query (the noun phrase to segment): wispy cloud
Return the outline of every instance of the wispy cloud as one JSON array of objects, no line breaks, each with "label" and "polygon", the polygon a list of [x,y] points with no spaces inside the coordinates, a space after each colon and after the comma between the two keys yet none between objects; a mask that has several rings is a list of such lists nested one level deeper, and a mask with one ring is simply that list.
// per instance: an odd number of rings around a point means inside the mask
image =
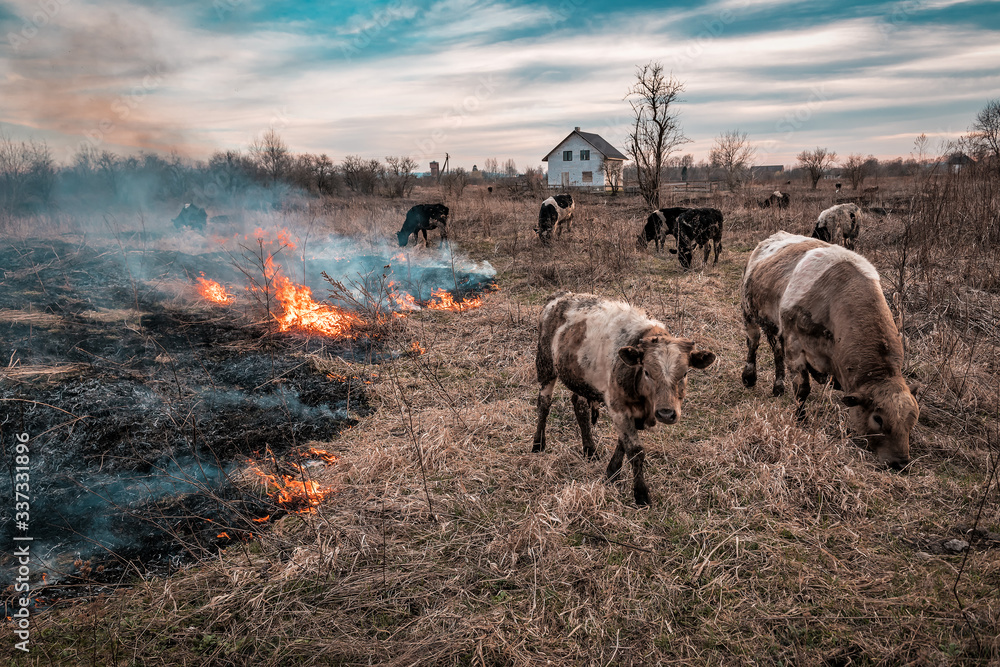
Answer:
[{"label": "wispy cloud", "polygon": [[[962,131],[987,98],[1000,92],[997,31],[969,24],[980,4],[918,0],[880,5],[731,0],[664,8],[627,2],[611,7],[582,0],[559,0],[546,4],[480,0],[402,1],[323,8],[237,3],[223,16],[198,3],[155,8],[131,0],[96,1],[69,2],[30,39],[16,46],[0,40],[1,126],[38,133],[67,154],[84,140],[117,150],[152,149],[206,156],[214,149],[240,147],[280,118],[280,131],[293,150],[373,156],[408,153],[429,159],[428,146],[467,167],[491,155],[533,165],[575,124],[619,142],[625,137],[628,106],[622,99],[639,64],[659,59],[687,84],[681,113],[685,131],[696,141],[686,147],[701,158],[719,132],[739,127],[770,147],[769,159],[788,162],[803,146],[826,145],[841,153],[905,154],[918,133],[949,135]],[[17,29],[36,4],[19,1],[0,4],[0,35]]]}]

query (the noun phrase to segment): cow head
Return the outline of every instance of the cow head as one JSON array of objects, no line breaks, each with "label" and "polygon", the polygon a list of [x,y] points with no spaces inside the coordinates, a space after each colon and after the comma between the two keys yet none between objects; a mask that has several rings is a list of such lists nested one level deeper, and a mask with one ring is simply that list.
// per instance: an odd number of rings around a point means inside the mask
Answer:
[{"label": "cow head", "polygon": [[410,233],[406,233],[400,230],[397,234],[398,243],[400,247],[405,247],[407,244],[409,239]]},{"label": "cow head", "polygon": [[618,355],[623,364],[618,374],[619,384],[624,391],[631,414],[639,428],[650,428],[658,422],[672,425],[679,419],[687,382],[687,373],[690,368],[704,369],[711,365],[716,357],[714,353],[704,350],[695,350],[693,341],[664,335],[656,335],[640,339],[637,345],[623,347],[618,350]]},{"label": "cow head", "polygon": [[830,242],[832,237],[828,228],[821,227],[818,223],[812,234],[812,238],[818,239],[825,242]]},{"label": "cow head", "polygon": [[843,403],[850,408],[851,424],[858,437],[866,441],[880,461],[895,469],[900,469],[909,463],[909,443],[910,433],[919,416],[919,407],[910,389],[901,377],[866,385],[842,398]]}]

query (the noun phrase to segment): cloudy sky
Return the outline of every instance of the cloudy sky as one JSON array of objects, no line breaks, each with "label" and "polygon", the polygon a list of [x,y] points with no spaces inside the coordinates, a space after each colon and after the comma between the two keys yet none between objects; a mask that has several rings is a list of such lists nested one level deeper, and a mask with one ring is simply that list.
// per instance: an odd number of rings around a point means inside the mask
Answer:
[{"label": "cloudy sky", "polygon": [[657,59],[685,85],[680,111],[682,128],[692,141],[683,150],[704,159],[718,133],[739,128],[759,144],[759,164],[791,164],[800,150],[821,145],[842,155],[909,156],[916,136],[926,132],[933,145],[963,133],[988,99],[1000,97],[1000,2],[929,0],[886,2],[767,0],[721,0],[709,3],[572,0],[536,2],[466,0],[306,3],[224,0],[161,2],[153,0],[0,0],[0,132],[10,137],[43,139],[61,161],[68,160],[82,142],[121,153],[148,149],[204,159],[217,149],[241,148],[273,126],[294,152],[326,153],[337,162],[350,153],[372,158],[408,154],[422,166],[449,153],[453,165],[469,167],[491,157],[532,167],[576,125],[623,147],[630,107],[623,99],[639,65]]}]

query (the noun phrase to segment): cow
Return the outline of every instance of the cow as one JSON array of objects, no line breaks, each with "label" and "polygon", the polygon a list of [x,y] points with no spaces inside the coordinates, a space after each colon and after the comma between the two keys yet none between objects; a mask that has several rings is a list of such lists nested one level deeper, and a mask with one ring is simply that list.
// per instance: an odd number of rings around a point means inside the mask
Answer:
[{"label": "cow", "polygon": [[677,241],[677,249],[671,248],[670,253],[677,254],[681,266],[686,270],[691,268],[693,250],[700,246],[705,250],[703,261],[706,265],[711,251],[710,241],[714,246],[714,255],[713,264],[717,263],[722,246],[722,231],[723,217],[720,210],[713,208],[691,208],[677,216],[675,234]]},{"label": "cow", "polygon": [[824,210],[820,213],[815,227],[812,233],[812,237],[829,243],[837,243],[842,242],[845,248],[853,250],[855,246],[855,242],[860,230],[859,224],[861,215],[861,208],[856,204],[850,203],[836,205]]},{"label": "cow", "polygon": [[648,317],[645,312],[622,302],[610,301],[594,295],[561,292],[550,296],[540,315],[536,368],[540,388],[537,401],[538,422],[531,452],[543,452],[546,446],[545,429],[557,378],[573,392],[572,403],[581,433],[584,453],[589,458],[597,458],[590,426],[596,423],[600,404],[605,404],[618,431],[618,444],[607,467],[607,477],[613,480],[619,476],[625,455],[631,463],[634,475],[633,494],[637,505],[649,505],[649,495],[643,474],[644,452],[638,438],[638,431],[653,427],[657,423],[674,424],[680,417],[689,368],[705,369],[715,361],[715,353],[697,348],[692,340],[672,336],[663,323]]},{"label": "cow", "polygon": [[748,352],[741,380],[745,387],[754,388],[757,379],[756,356],[762,328],[774,353],[775,380],[771,392],[776,396],[783,395],[786,359],[798,403],[795,415],[802,420],[805,402],[810,392],[810,375],[823,383],[832,375],[835,389],[844,391],[841,402],[850,409],[850,423],[856,435],[866,440],[881,461],[898,470],[909,462],[909,435],[920,413],[917,402],[902,375],[903,352],[902,341],[884,297],[877,271],[866,259],[850,250],[818,240],[781,231],[759,243],[752,253],[743,274],[741,297]]},{"label": "cow", "polygon": [[408,210],[402,229],[397,233],[398,245],[403,248],[408,244],[410,236],[413,235],[415,242],[419,242],[419,233],[422,233],[425,243],[425,247],[429,245],[427,231],[440,227],[442,245],[447,239],[447,220],[449,213],[448,207],[440,202],[435,204],[418,204]]},{"label": "cow", "polygon": [[195,229],[205,230],[208,216],[205,210],[191,203],[185,203],[177,217],[172,220],[173,225],[179,229],[185,226]]},{"label": "cow", "polygon": [[769,208],[788,209],[790,202],[790,196],[786,193],[781,193],[780,190],[776,190],[765,199],[759,202],[759,207],[763,209]]},{"label": "cow", "polygon": [[543,244],[548,243],[554,230],[557,236],[561,235],[563,225],[569,230],[575,208],[575,203],[571,194],[563,194],[550,197],[543,201],[540,208],[538,222],[538,227],[534,230]]},{"label": "cow", "polygon": [[677,216],[689,209],[683,207],[660,208],[649,215],[643,231],[637,238],[637,248],[643,249],[647,247],[649,241],[654,241],[658,253],[665,244],[666,236],[675,234]]}]

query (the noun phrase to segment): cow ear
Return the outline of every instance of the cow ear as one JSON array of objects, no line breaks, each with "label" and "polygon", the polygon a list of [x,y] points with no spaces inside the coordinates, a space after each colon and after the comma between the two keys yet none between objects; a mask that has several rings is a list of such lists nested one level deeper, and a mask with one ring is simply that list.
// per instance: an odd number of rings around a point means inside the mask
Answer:
[{"label": "cow ear", "polygon": [[621,360],[626,364],[630,366],[636,366],[642,363],[643,357],[643,352],[638,348],[630,346],[619,348],[618,353]]},{"label": "cow ear", "polygon": [[697,350],[690,353],[688,362],[690,367],[698,369],[703,369],[713,364],[716,359],[716,356],[713,352],[705,350]]},{"label": "cow ear", "polygon": [[841,398],[841,402],[848,407],[864,407],[868,402],[867,400],[860,396],[852,394],[846,394]]}]

